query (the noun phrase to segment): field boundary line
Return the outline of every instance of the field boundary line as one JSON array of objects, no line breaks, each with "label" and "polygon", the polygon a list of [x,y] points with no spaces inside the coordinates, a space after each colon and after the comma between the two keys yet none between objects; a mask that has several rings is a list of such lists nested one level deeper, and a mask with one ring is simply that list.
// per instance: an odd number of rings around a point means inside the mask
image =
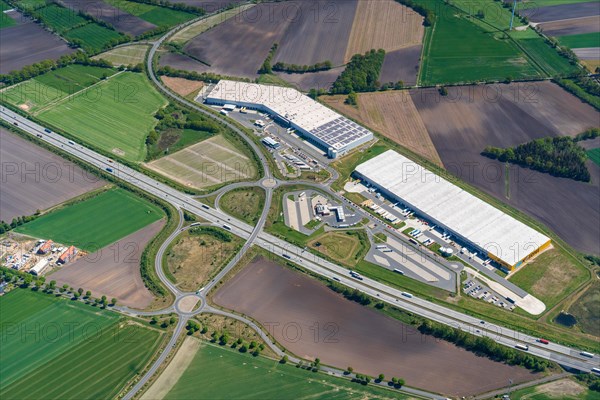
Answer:
[{"label": "field boundary line", "polygon": [[89,86],[69,95],[68,96],[50,103],[36,111],[37,112],[32,113],[33,116],[37,116],[41,113],[47,111],[56,106],[58,106],[69,99],[90,89],[100,85],[105,82],[107,82],[111,79],[127,71],[128,70],[122,70],[110,76],[105,79],[101,79],[97,82]]}]

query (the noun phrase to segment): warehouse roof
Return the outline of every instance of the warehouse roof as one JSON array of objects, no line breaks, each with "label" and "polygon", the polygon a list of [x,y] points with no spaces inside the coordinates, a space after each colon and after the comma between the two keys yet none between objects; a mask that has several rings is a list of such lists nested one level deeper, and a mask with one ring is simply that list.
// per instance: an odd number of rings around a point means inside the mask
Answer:
[{"label": "warehouse roof", "polygon": [[473,243],[486,250],[507,264],[513,266],[540,247],[547,243],[550,239],[524,224],[437,175],[396,152],[390,150],[358,166],[356,172],[398,197]]},{"label": "warehouse roof", "polygon": [[366,136],[372,136],[371,132],[361,126],[319,103],[295,89],[282,87],[226,80],[220,80],[218,84],[206,95],[207,100],[216,100],[223,103],[235,103],[258,104],[267,108],[281,117],[310,133],[334,149],[339,149]]}]

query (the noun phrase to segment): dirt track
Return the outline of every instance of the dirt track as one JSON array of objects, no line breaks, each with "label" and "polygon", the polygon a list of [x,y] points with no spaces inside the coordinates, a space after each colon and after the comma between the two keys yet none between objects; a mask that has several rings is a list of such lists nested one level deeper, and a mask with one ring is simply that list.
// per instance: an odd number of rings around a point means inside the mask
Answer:
[{"label": "dirt track", "polygon": [[422,17],[412,10],[393,0],[363,0],[358,3],[345,57],[347,63],[354,54],[363,54],[372,49],[383,49],[387,52],[392,52],[403,48],[422,44],[424,30]]},{"label": "dirt track", "polygon": [[439,156],[420,116],[408,92],[402,91],[389,91],[391,92],[365,93],[359,95],[359,108],[344,104],[345,96],[322,96],[320,100],[344,114],[362,123],[371,129],[376,131],[397,143],[441,166],[442,164]]},{"label": "dirt track", "polygon": [[63,55],[73,53],[75,50],[68,47],[66,43],[57,36],[45,30],[41,25],[37,24],[19,14],[15,18],[19,23],[14,26],[5,28],[1,30],[0,41],[0,74],[6,74],[11,71],[21,69],[25,66],[44,60],[51,59],[57,59]]},{"label": "dirt track", "polygon": [[140,257],[146,245],[161,229],[165,222],[160,220],[94,253],[89,254],[62,268],[47,278],[56,280],[58,287],[67,284],[75,288],[82,288],[86,291],[90,290],[95,298],[105,294],[109,300],[114,297],[118,299],[118,304],[140,309],[149,306],[155,296],[144,286],[140,272]]},{"label": "dirt track", "polygon": [[524,369],[493,362],[458,348],[452,344],[419,334],[415,329],[343,298],[319,282],[306,276],[259,258],[250,264],[217,291],[213,299],[219,305],[249,315],[258,321],[275,336],[276,340],[296,355],[310,359],[318,357],[322,363],[343,368],[352,366],[355,371],[373,376],[383,373],[388,377],[403,377],[409,385],[453,396],[467,395],[491,390],[505,385],[510,377],[516,383],[538,377]]},{"label": "dirt track", "polygon": [[37,209],[44,210],[70,199],[107,184],[94,175],[85,172],[74,164],[0,127],[0,161],[2,165],[2,177],[0,195],[0,220],[9,222],[15,217],[34,214]]},{"label": "dirt track", "polygon": [[592,176],[591,184],[555,177],[515,166],[510,167],[509,199],[505,198],[505,166],[501,163],[479,155],[486,146],[509,147],[547,136],[574,135],[590,127],[598,126],[598,115],[595,110],[550,82],[541,83],[460,87],[450,88],[448,97],[440,97],[435,90],[412,91],[412,97],[446,169],[468,182],[544,223],[575,248],[586,253],[600,254],[600,168],[589,163]]}]

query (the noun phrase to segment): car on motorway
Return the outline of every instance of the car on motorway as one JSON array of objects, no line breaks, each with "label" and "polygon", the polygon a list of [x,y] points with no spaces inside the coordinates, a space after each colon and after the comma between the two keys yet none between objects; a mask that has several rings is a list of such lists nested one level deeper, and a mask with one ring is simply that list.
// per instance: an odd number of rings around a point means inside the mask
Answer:
[{"label": "car on motorway", "polygon": [[543,344],[547,344],[545,345],[549,344],[549,341],[545,339],[541,338],[537,340],[539,341],[538,342]]}]

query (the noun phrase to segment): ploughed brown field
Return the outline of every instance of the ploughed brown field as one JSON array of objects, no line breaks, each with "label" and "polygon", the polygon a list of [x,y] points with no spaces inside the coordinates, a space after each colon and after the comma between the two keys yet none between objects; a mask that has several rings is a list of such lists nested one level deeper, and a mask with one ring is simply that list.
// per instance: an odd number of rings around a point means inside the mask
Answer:
[{"label": "ploughed brown field", "polygon": [[292,74],[281,72],[276,72],[275,74],[291,84],[298,89],[302,91],[308,91],[311,89],[324,89],[328,90],[336,80],[339,75],[344,71],[345,67],[343,66],[330,69],[330,70],[311,73],[299,74]]},{"label": "ploughed brown field", "polygon": [[75,288],[81,288],[85,291],[90,290],[95,298],[106,294],[108,299],[117,298],[118,304],[139,309],[143,309],[150,305],[154,298],[151,292],[145,287],[140,274],[140,257],[147,244],[161,229],[164,224],[164,220],[159,220],[148,226],[104,248],[80,258],[76,261],[63,267],[56,272],[50,275],[49,279],[56,280],[58,287],[67,284]]},{"label": "ploughed brown field", "polygon": [[165,66],[169,66],[176,69],[191,71],[195,71],[199,73],[209,71],[210,69],[209,67],[185,55],[173,53],[160,53],[159,64],[161,67]]},{"label": "ploughed brown field", "polygon": [[397,143],[441,166],[442,162],[419,114],[408,92],[404,91],[390,91],[386,92],[364,93],[359,94],[358,108],[344,103],[346,95],[333,96],[322,96],[318,99],[333,108]]},{"label": "ploughed brown field", "polygon": [[449,343],[422,335],[414,328],[344,298],[316,280],[262,258],[257,258],[219,289],[212,300],[219,305],[249,315],[260,323],[287,349],[298,356],[309,359],[320,358],[321,363],[343,368],[350,366],[357,372],[375,376],[382,372],[387,377],[403,377],[408,385],[452,396],[465,396],[492,390],[506,385],[510,378],[516,383],[533,379],[539,376],[521,368],[494,362],[486,358],[476,356]]},{"label": "ploughed brown field", "polygon": [[544,33],[549,36],[563,36],[575,34],[591,33],[599,31],[599,16],[592,16],[590,17],[579,18],[570,20],[546,22],[539,25]]},{"label": "ploughed brown field", "polygon": [[95,175],[86,172],[74,164],[0,127],[0,159],[2,163],[2,178],[0,194],[0,220],[9,222],[15,217],[34,214],[38,210],[44,210],[70,199],[102,186],[106,183]]},{"label": "ploughed brown field", "polygon": [[596,15],[596,16],[600,15],[600,9],[596,0],[595,1],[581,3],[568,4],[540,7],[536,6],[534,2],[520,11],[520,15],[528,17],[530,21],[537,22],[543,22],[563,20],[577,18],[586,17]]},{"label": "ploughed brown field", "polygon": [[407,47],[387,53],[381,70],[379,81],[385,83],[403,81],[405,86],[411,86],[416,84],[421,53],[422,45],[419,44]]},{"label": "ploughed brown field", "polygon": [[598,126],[598,114],[592,107],[582,102],[553,83],[547,82],[537,83],[459,87],[448,88],[448,97],[441,97],[436,90],[428,89],[410,92],[416,106],[446,169],[453,174],[542,222],[553,230],[564,240],[578,250],[588,253],[600,254],[600,168],[588,162],[592,180],[590,184],[557,177],[510,165],[507,189],[505,181],[506,173],[504,164],[479,155],[486,146],[509,147],[547,136],[575,135],[589,128]]},{"label": "ploughed brown field", "polygon": [[111,25],[117,30],[123,33],[128,34],[134,37],[157,27],[157,26],[138,17],[121,10],[100,0],[89,0],[85,1],[77,0],[60,0],[68,8],[83,12],[90,15]]},{"label": "ploughed brown field", "polygon": [[0,37],[0,74],[6,74],[14,70],[20,70],[25,66],[49,59],[57,59],[62,56],[74,52],[61,38],[47,31],[40,25],[35,23],[31,20],[26,18],[20,13],[15,11],[9,15],[17,21],[17,25],[2,29]]}]

